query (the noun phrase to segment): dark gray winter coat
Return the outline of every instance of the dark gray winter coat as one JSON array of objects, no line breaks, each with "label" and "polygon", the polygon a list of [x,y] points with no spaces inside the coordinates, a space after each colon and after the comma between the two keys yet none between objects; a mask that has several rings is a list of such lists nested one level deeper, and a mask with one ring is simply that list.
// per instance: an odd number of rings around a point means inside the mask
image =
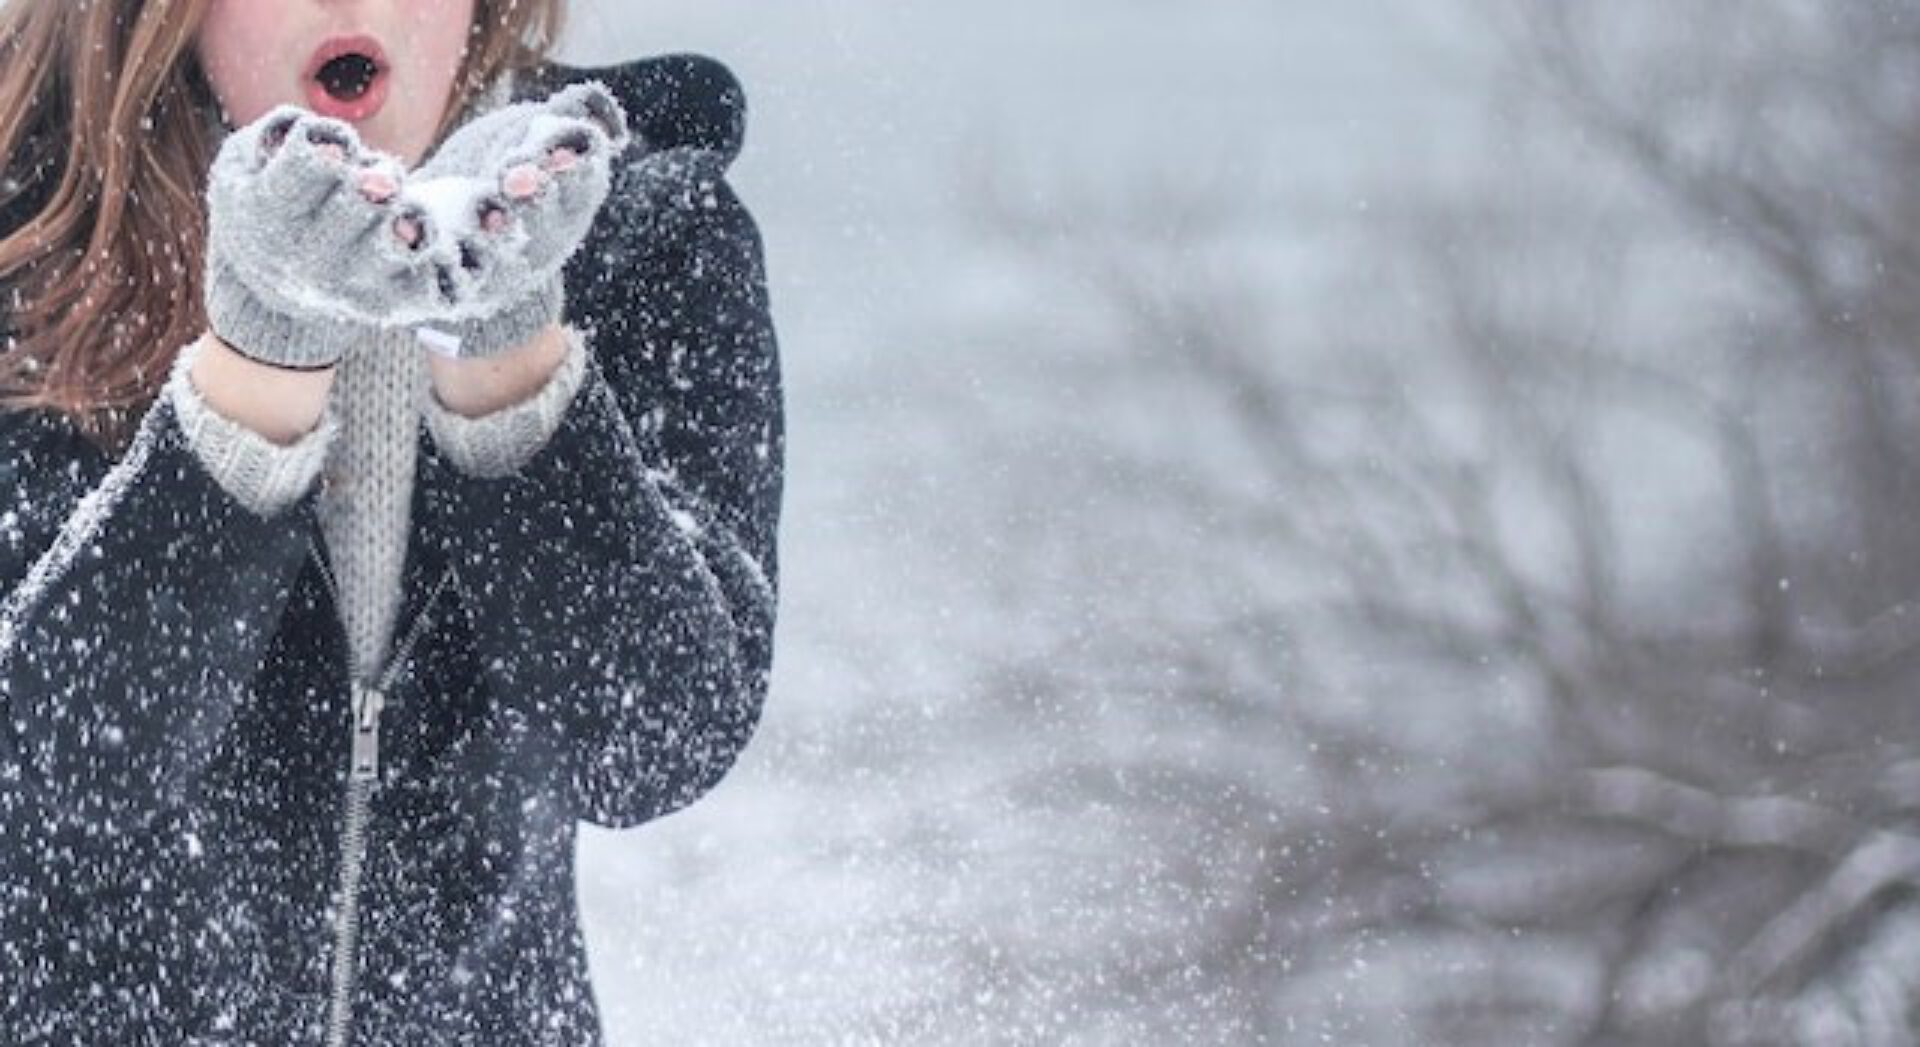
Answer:
[{"label": "dark gray winter coat", "polygon": [[[351,1043],[365,1045],[593,1044],[600,1039],[572,886],[576,820],[631,827],[688,805],[720,781],[756,728],[770,673],[783,457],[782,391],[757,226],[722,177],[741,144],[744,109],[738,82],[710,58],[669,56],[596,71],[549,67],[518,93],[530,96],[592,74],[614,88],[638,133],[592,234],[566,271],[570,319],[588,335],[594,363],[555,435],[516,475],[487,481],[454,470],[423,429],[398,638],[423,623],[382,718],[382,779],[371,805]],[[347,643],[329,589],[313,494],[269,519],[249,513],[201,468],[164,398],[149,411],[131,450],[110,460],[50,413],[0,414],[0,692],[7,714],[0,737],[0,1042],[10,1044],[322,1043],[350,732]]]}]

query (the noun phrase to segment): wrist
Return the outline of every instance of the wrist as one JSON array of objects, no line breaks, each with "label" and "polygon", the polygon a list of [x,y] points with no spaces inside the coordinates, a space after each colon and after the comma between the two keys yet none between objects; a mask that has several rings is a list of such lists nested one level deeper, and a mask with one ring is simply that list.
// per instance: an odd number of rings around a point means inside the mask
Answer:
[{"label": "wrist", "polygon": [[238,351],[210,330],[187,350],[195,353],[189,372],[190,381],[209,406],[223,416],[248,427],[274,443],[288,445],[312,430],[323,416],[334,379],[334,368],[328,367],[312,371],[301,371],[260,362]]},{"label": "wrist", "polygon": [[550,323],[520,345],[483,357],[451,357],[435,352],[427,353],[434,397],[443,408],[463,417],[478,417],[524,402],[544,387],[565,360],[569,346],[564,330],[556,323]]}]

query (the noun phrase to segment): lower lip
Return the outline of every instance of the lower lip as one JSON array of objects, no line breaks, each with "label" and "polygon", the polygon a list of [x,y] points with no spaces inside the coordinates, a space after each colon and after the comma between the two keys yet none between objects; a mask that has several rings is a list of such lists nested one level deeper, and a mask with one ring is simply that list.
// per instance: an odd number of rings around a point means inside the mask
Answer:
[{"label": "lower lip", "polygon": [[328,93],[318,80],[310,80],[307,84],[309,107],[314,113],[331,118],[354,122],[370,118],[382,108],[387,97],[389,74],[382,69],[358,97],[350,100],[335,98]]}]

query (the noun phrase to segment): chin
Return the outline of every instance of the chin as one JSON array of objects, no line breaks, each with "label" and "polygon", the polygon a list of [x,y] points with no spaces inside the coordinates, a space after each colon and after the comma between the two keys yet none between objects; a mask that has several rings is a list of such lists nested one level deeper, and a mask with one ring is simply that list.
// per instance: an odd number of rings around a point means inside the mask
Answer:
[{"label": "chin", "polygon": [[397,156],[410,168],[416,165],[425,149],[411,141],[411,136],[399,135],[383,127],[357,127],[362,143],[375,150]]}]

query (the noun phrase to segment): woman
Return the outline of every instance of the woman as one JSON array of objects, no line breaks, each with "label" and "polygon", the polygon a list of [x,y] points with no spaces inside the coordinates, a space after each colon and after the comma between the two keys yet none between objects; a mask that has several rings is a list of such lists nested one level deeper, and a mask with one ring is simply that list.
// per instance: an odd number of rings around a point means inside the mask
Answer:
[{"label": "woman", "polygon": [[9,333],[0,365],[0,678],[0,1038],[10,1043],[584,1044],[600,1040],[571,883],[576,820],[631,827],[689,805],[725,775],[757,725],[770,671],[784,439],[779,372],[757,227],[723,178],[742,138],[739,85],[714,61],[675,55],[587,73],[544,60],[561,5],[527,0],[7,0],[0,21],[0,312]]}]

